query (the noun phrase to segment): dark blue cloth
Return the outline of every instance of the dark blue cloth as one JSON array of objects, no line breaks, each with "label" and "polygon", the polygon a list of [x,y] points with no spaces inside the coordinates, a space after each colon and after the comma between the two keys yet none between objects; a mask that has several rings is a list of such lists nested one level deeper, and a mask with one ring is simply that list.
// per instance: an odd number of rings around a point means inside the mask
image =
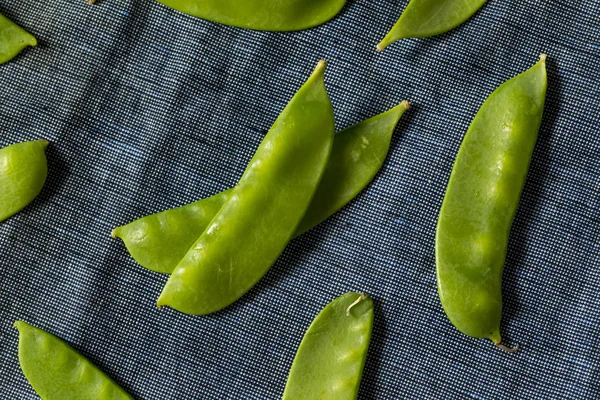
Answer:
[{"label": "dark blue cloth", "polygon": [[[341,14],[328,24],[304,32],[284,33],[253,32],[219,25],[180,14],[150,0],[103,0],[91,7],[82,0],[0,0],[0,11],[34,34],[41,43],[0,68],[0,146],[37,138],[48,138],[49,179],[41,195],[29,207],[0,226],[0,399],[36,399],[18,366],[15,320],[22,319],[65,339],[139,399],[275,399],[281,396],[298,344],[312,319],[330,300],[350,290],[369,292],[376,301],[375,327],[360,394],[360,399],[596,399],[600,390],[600,181],[599,154],[600,3],[596,1],[492,0],[467,23],[440,37],[399,42],[379,54],[374,48],[405,8],[407,0],[350,0]],[[398,126],[387,162],[372,184],[347,207],[314,230],[293,241],[265,278],[247,296],[220,313],[203,317],[191,317],[154,305],[167,277],[144,270],[129,257],[121,241],[109,238],[111,229],[139,217],[199,199],[234,185],[269,127],[321,58],[331,62],[325,77],[340,129],[409,99],[413,106]],[[520,344],[520,351],[510,355],[495,348],[490,341],[472,339],[459,333],[447,320],[436,293],[434,235],[438,213],[457,150],[473,116],[490,93],[504,81],[534,65],[541,52],[548,53],[549,86],[543,123],[511,238],[504,276],[503,336],[508,345]]]}]

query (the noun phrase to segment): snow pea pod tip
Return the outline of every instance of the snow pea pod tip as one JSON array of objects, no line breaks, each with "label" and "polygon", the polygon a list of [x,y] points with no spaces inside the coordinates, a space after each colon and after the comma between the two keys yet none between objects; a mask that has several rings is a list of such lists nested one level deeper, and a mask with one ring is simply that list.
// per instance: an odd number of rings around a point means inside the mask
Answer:
[{"label": "snow pea pod tip", "polygon": [[0,64],[6,63],[15,57],[24,49],[29,46],[34,47],[37,45],[37,41],[35,37],[13,22],[1,14],[0,15]]},{"label": "snow pea pod tip", "polygon": [[446,32],[460,25],[470,18],[473,14],[485,4],[486,0],[411,0],[407,6],[399,19],[393,27],[378,45],[376,50],[381,51],[391,44],[399,40],[407,38],[415,38],[435,36]]}]

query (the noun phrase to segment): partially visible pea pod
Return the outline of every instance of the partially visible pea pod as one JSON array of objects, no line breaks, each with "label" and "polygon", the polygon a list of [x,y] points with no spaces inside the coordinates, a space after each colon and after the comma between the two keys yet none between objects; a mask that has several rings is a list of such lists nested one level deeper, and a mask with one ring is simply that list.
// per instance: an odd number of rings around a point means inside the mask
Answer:
[{"label": "partially visible pea pod", "polygon": [[176,208],[149,215],[136,220],[126,225],[115,228],[111,233],[112,237],[117,237],[122,239],[130,255],[143,267],[156,272],[170,274],[185,255],[229,198],[234,189],[228,189],[213,196]]},{"label": "partially visible pea pod", "polygon": [[381,51],[396,41],[407,38],[429,37],[444,33],[462,24],[468,19],[479,9],[485,4],[486,0],[411,0],[399,19],[382,41],[378,44],[377,49]]},{"label": "partially visible pea pod", "polygon": [[0,14],[0,64],[6,63],[19,54],[22,50],[28,46],[36,46],[37,42],[36,38],[14,23],[4,16]]},{"label": "partially visible pea pod", "polygon": [[255,30],[274,31],[293,31],[307,29],[324,23],[331,19],[340,12],[347,0],[279,0],[275,1],[269,0],[157,0],[162,4],[184,13],[204,19],[227,25]]},{"label": "partially visible pea pod", "polygon": [[462,143],[453,168],[439,216],[436,238],[437,281],[441,303],[450,320],[458,330],[467,335],[479,338],[488,338],[501,347],[500,327],[502,308],[502,276],[510,230],[527,174],[543,113],[547,83],[544,54],[534,67],[502,84],[485,102],[475,117]]},{"label": "partially visible pea pod", "polygon": [[43,400],[132,400],[132,397],[89,361],[60,339],[51,334],[30,325],[22,321],[17,321],[14,325],[19,332],[18,356],[22,371],[33,388]]},{"label": "partially visible pea pod", "polygon": [[41,191],[47,177],[47,162],[44,150],[48,146],[48,141],[44,140],[38,140],[27,142],[19,143],[0,149],[0,222],[17,213],[30,203]]},{"label": "partially visible pea pod", "polygon": [[334,132],[333,110],[324,85],[325,62],[320,62],[313,74],[287,105],[263,140],[239,182],[225,203],[203,233],[176,267],[166,284],[157,302],[158,307],[168,306],[188,314],[206,314],[217,311],[231,304],[255,285],[277,259],[293,235],[312,199],[325,170],[332,148]]},{"label": "partially visible pea pod", "polygon": [[[334,138],[334,143],[327,167],[316,193],[308,209],[294,235],[296,237],[322,222],[352,200],[359,192],[365,188],[382,166],[389,150],[392,134],[399,119],[408,107],[407,101],[386,112],[361,122],[338,133]],[[229,197],[233,189],[229,189],[214,196],[177,208],[144,217],[113,230],[112,236],[121,238],[133,258],[143,267],[159,273],[171,273],[197,239],[204,231],[209,223]]]},{"label": "partially visible pea pod", "polygon": [[323,309],[313,321],[302,340],[291,368],[283,396],[283,400],[325,399],[332,400],[353,400],[357,397],[370,341],[374,316],[372,300],[366,295],[352,292],[343,295],[333,301]]}]

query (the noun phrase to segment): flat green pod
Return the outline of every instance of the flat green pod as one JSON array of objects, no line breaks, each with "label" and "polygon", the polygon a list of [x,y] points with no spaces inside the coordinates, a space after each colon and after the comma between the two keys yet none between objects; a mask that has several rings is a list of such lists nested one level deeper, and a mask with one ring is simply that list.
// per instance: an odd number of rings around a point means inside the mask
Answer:
[{"label": "flat green pod", "polygon": [[[332,151],[323,177],[308,209],[294,235],[296,237],[322,222],[348,203],[369,184],[380,169],[388,153],[393,133],[398,121],[408,107],[407,101],[385,112],[347,128],[335,135]],[[146,216],[113,230],[112,236],[121,238],[130,254],[143,267],[159,273],[171,273],[205,229],[229,197],[233,189],[229,189],[214,196],[177,208]]]},{"label": "flat green pod", "polygon": [[256,30],[269,31],[294,31],[306,29],[320,25],[328,21],[338,14],[345,4],[346,0],[280,0],[276,1],[268,0],[157,0],[162,4],[189,15],[231,26]]},{"label": "flat green pod", "polygon": [[353,400],[357,398],[360,384],[370,342],[374,316],[372,300],[366,295],[352,292],[343,295],[333,301],[320,312],[309,327],[300,345],[291,368],[283,396],[283,400],[325,399],[330,400]]},{"label": "flat green pod", "polygon": [[435,36],[446,32],[462,24],[467,20],[478,10],[485,4],[486,0],[411,0],[399,19],[394,26],[376,48],[380,51],[396,41],[407,38],[414,38]]},{"label": "flat green pod", "polygon": [[48,141],[44,140],[39,140],[27,142],[19,143],[0,149],[0,194],[0,222],[17,213],[30,203],[41,191],[47,177],[47,162],[44,150],[48,146]]},{"label": "flat green pod", "polygon": [[168,306],[185,313],[195,315],[215,312],[233,303],[254,286],[270,268],[285,248],[307,210],[325,170],[330,156],[334,134],[334,119],[332,106],[324,84],[325,62],[320,62],[311,76],[289,102],[264,138],[229,198],[173,271],[157,302],[157,307]]},{"label": "flat green pod", "polygon": [[541,123],[544,107],[547,84],[544,54],[538,63],[527,71],[507,81],[492,93],[479,110],[467,132],[459,150],[449,181],[439,216],[436,235],[436,257],[438,290],[442,305],[449,319],[458,330],[467,335],[478,338],[488,338],[501,347],[500,327],[502,310],[502,275],[512,223],[517,209]]},{"label": "flat green pod", "polygon": [[19,332],[19,338],[18,355],[21,368],[25,376],[38,395],[44,400],[133,400],[128,394],[88,360],[63,341],[51,334],[21,321],[17,321],[14,325]]},{"label": "flat green pod", "polygon": [[6,63],[12,59],[17,55],[25,48],[29,46],[36,46],[37,42],[36,38],[1,14],[0,15],[0,64]]}]

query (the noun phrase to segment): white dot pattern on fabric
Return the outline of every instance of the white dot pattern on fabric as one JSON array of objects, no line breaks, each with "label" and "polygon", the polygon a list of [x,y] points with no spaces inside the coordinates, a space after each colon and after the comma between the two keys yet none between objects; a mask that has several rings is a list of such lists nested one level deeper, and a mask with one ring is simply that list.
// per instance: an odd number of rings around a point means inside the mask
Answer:
[{"label": "white dot pattern on fabric", "polygon": [[[37,138],[48,138],[49,179],[41,195],[25,210],[0,225],[0,399],[37,399],[18,366],[16,320],[21,318],[66,340],[139,399],[279,399],[298,345],[315,314],[335,297],[352,290],[369,293],[375,300],[376,316],[360,399],[590,399],[600,392],[600,168],[600,101],[600,3],[596,1],[492,0],[463,26],[436,38],[402,41],[377,54],[375,46],[400,15],[408,0],[350,0],[342,13],[326,25],[305,32],[277,33],[244,31],[188,17],[151,1],[101,0],[93,7],[80,0],[0,0],[0,11],[34,34],[41,43],[0,68],[2,87],[0,111],[0,146]],[[396,130],[388,160],[371,185],[341,212],[292,243],[264,279],[236,304],[212,316],[191,317],[154,306],[166,277],[143,270],[127,254],[121,242],[110,238],[110,229],[142,216],[209,196],[235,185],[266,131],[321,58],[330,62],[325,78],[340,129],[385,110],[406,99],[413,103]],[[505,80],[531,67],[541,52],[548,53],[549,86],[545,116],[512,234],[505,268],[503,334],[508,345],[520,344],[520,351],[508,356],[487,341],[470,339],[457,332],[444,315],[436,293],[434,245],[436,219],[456,152],[473,116],[490,93]]]}]

